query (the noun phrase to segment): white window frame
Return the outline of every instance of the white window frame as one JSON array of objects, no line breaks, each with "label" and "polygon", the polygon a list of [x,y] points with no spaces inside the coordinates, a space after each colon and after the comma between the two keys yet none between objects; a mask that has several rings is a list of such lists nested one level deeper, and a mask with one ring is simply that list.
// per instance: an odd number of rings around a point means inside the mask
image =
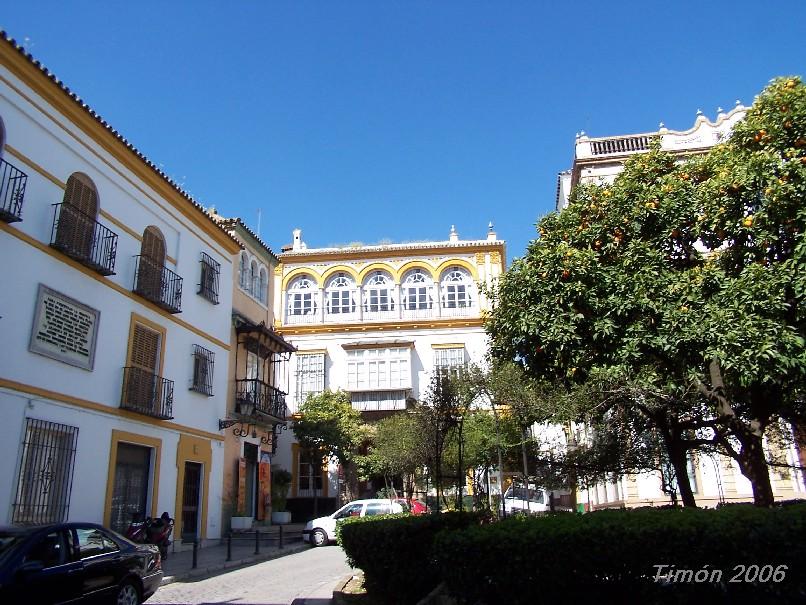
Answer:
[{"label": "white window frame", "polygon": [[469,274],[465,269],[458,267],[452,267],[443,274],[441,283],[442,303],[442,307],[448,309],[469,308],[473,306],[473,284]]},{"label": "white window frame", "polygon": [[294,281],[291,288],[287,290],[287,314],[290,316],[307,316],[314,315],[317,311],[318,307],[315,294],[314,281],[308,276],[301,276]]},{"label": "white window frame", "polygon": [[296,386],[296,400],[298,404],[304,402],[308,395],[321,393],[325,387],[325,353],[321,352],[314,353],[298,352],[296,356],[296,374],[295,378]]},{"label": "white window frame", "polygon": [[347,388],[351,391],[381,390],[385,391],[405,389],[411,388],[411,349],[407,347],[388,347],[384,348],[352,349],[347,351]]},{"label": "white window frame", "polygon": [[355,285],[349,277],[342,273],[331,279],[326,290],[327,310],[328,314],[346,315],[354,313],[356,309],[355,294]]},{"label": "white window frame", "polygon": [[364,287],[364,310],[369,313],[384,312],[390,312],[395,310],[395,305],[394,294],[395,292],[393,280],[386,274],[380,271],[375,271],[366,281]]},{"label": "white window frame", "polygon": [[433,305],[433,281],[420,269],[415,269],[407,274],[401,287],[402,303],[403,310],[411,311],[432,309]]}]

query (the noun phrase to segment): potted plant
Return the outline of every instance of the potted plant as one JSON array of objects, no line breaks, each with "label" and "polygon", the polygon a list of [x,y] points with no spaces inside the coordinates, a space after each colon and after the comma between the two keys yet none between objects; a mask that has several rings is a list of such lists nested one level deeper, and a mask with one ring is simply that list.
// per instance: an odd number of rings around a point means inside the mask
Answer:
[{"label": "potted plant", "polygon": [[241,510],[237,510],[235,514],[231,518],[231,530],[248,530],[252,528],[253,521],[254,521],[253,517],[246,515],[245,511]]},{"label": "potted plant", "polygon": [[291,520],[291,513],[286,510],[287,499],[292,480],[292,476],[290,472],[281,468],[271,470],[271,490],[272,512],[271,519],[273,524],[288,524]]}]

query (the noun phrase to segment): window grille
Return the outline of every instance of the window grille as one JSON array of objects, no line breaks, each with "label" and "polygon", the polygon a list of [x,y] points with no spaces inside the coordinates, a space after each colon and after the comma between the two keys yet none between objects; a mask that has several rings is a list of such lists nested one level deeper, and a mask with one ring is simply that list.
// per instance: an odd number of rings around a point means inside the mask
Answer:
[{"label": "window grille", "polygon": [[322,460],[317,461],[310,450],[300,449],[299,457],[298,476],[298,496],[305,497],[309,497],[314,495],[314,488],[317,496],[322,496],[323,492],[323,477],[327,472]]},{"label": "window grille", "polygon": [[440,376],[457,377],[465,367],[465,351],[463,347],[453,347],[449,348],[434,349],[434,362],[435,370]]},{"label": "window grille", "polygon": [[325,366],[324,353],[318,354],[305,354],[297,355],[296,362],[297,366],[296,375],[296,400],[298,404],[304,402],[309,394],[318,394],[324,390],[325,378]]},{"label": "window grille", "polygon": [[214,395],[213,394],[214,352],[198,345],[194,345],[193,356],[193,378],[191,390],[210,396]]},{"label": "window grille", "polygon": [[219,288],[220,264],[202,251],[200,262],[201,266],[200,281],[197,293],[209,301],[214,304],[219,304]]},{"label": "window grille", "polygon": [[12,523],[29,524],[55,523],[66,521],[69,509],[75,454],[77,446],[78,427],[27,418],[25,428],[12,519]]}]

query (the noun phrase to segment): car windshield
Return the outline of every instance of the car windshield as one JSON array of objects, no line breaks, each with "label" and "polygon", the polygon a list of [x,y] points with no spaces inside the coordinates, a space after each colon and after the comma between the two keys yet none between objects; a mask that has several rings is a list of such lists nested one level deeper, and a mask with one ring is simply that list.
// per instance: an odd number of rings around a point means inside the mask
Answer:
[{"label": "car windshield", "polygon": [[5,554],[12,549],[13,546],[23,539],[23,534],[10,532],[0,532],[0,558]]}]

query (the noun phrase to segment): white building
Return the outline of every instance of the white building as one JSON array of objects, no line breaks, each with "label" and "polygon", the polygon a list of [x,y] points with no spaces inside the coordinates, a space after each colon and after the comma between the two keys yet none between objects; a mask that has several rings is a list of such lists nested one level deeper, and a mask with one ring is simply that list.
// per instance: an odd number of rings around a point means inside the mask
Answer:
[{"label": "white building", "polygon": [[230,351],[232,260],[241,248],[201,208],[65,86],[11,40],[0,39],[0,216],[0,254],[3,259],[0,320],[5,352],[0,359],[0,459],[0,516],[5,524],[71,520],[98,522],[124,532],[134,514],[158,515],[165,510],[176,519],[175,538],[219,538],[223,441],[217,421],[226,417],[227,368]]},{"label": "white building", "polygon": [[668,129],[661,123],[658,131],[646,133],[592,138],[583,133],[578,134],[576,138],[574,159],[572,168],[559,173],[555,203],[558,211],[567,206],[570,193],[573,187],[580,183],[612,183],[628,158],[633,155],[648,152],[653,140],[659,139],[662,150],[683,156],[703,153],[713,146],[728,137],[734,125],[744,117],[746,109],[738,100],[735,107],[729,112],[725,112],[720,108],[716,119],[713,123],[699,111],[692,129],[684,131],[673,131]]},{"label": "white building", "polygon": [[[648,152],[653,139],[659,139],[661,149],[684,157],[703,153],[729,136],[735,124],[744,118],[747,110],[739,101],[729,113],[719,109],[716,120],[712,122],[698,111],[693,128],[685,131],[671,131],[662,125],[658,131],[649,133],[592,138],[582,133],[576,137],[574,162],[572,168],[558,175],[556,202],[557,211],[567,207],[572,188],[580,183],[611,184],[630,156]],[[689,465],[689,477],[698,506],[713,506],[719,502],[752,501],[751,484],[741,473],[736,462],[730,458],[722,456],[692,455]],[[637,475],[626,475],[578,492],[576,501],[588,509],[625,506],[660,505],[670,503],[670,494],[665,490],[668,480],[658,472],[649,472]],[[806,496],[803,473],[799,470],[777,469],[770,468],[770,474],[775,497],[781,499]],[[798,448],[793,445],[778,455],[789,464],[801,465]],[[589,438],[581,424],[573,427],[574,439],[581,442]]]},{"label": "white building", "polygon": [[[486,239],[461,241],[453,228],[447,241],[331,248],[307,248],[296,229],[292,246],[280,256],[281,264],[275,272],[276,291],[281,293],[275,304],[276,329],[297,348],[290,366],[289,413],[293,415],[309,393],[341,389],[349,392],[354,406],[370,420],[405,409],[425,394],[435,367],[482,362],[488,346],[482,316],[490,304],[479,287],[498,278],[505,268],[505,243],[497,238],[491,224]],[[294,441],[283,438],[273,464],[290,470],[294,476],[288,507],[299,516],[310,510],[304,501],[312,498],[315,490],[323,498],[338,496],[337,470],[332,464],[323,478],[311,477],[309,461]]]}]

